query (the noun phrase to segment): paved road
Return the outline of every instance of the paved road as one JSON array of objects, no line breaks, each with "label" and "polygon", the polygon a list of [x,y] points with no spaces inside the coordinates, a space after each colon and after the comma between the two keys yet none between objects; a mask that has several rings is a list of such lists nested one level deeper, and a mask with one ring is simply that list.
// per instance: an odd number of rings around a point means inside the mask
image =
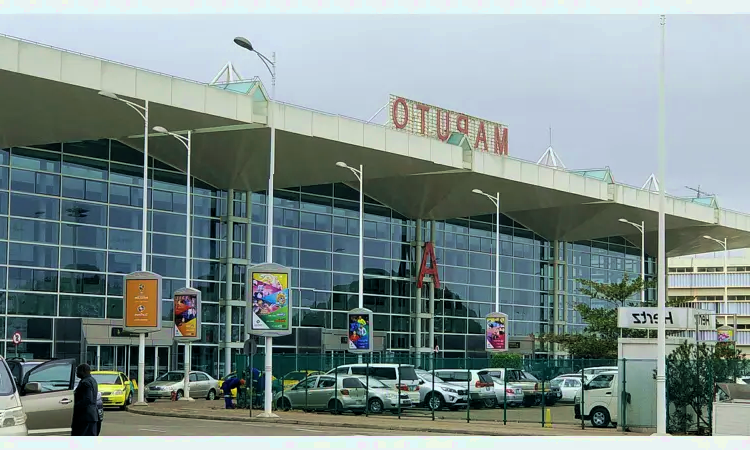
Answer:
[{"label": "paved road", "polygon": [[139,415],[123,411],[112,411],[106,410],[101,436],[410,436],[435,435],[431,433],[419,433],[381,430],[365,430],[318,427],[295,425],[265,424],[213,421],[206,420],[173,418]]}]

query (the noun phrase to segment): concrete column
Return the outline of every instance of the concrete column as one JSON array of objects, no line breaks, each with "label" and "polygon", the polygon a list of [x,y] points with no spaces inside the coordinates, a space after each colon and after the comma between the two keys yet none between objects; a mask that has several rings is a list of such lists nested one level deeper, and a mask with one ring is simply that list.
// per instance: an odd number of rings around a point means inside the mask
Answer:
[{"label": "concrete column", "polygon": [[422,303],[422,290],[418,285],[419,271],[421,267],[423,255],[423,244],[422,221],[421,219],[416,219],[416,246],[415,250],[416,254],[416,266],[417,272],[415,280],[415,305],[414,309],[415,325],[415,329],[414,331],[416,336],[415,343],[415,366],[417,367],[421,366],[421,352],[420,354],[422,331],[421,321]]},{"label": "concrete column", "polygon": [[[233,266],[232,262],[233,254],[233,217],[234,189],[229,189],[228,194],[226,224],[227,229],[226,238],[226,269],[225,292],[226,290],[225,300],[232,300],[232,284]],[[231,373],[231,349],[229,346],[232,340],[231,338],[232,308],[228,303],[225,307],[225,327],[224,340],[225,344],[224,355],[224,375]]]},{"label": "concrete column", "polygon": [[[248,219],[246,231],[246,258],[247,264],[246,264],[245,287],[245,298],[241,300],[246,302],[250,297],[250,291],[252,286],[250,278],[250,268],[252,265],[251,256],[252,244],[251,246],[252,238],[252,191],[246,191],[247,199],[247,219]],[[247,330],[247,310],[245,313],[245,325],[244,330]],[[249,338],[249,334],[245,333],[244,337],[245,339]]]},{"label": "concrete column", "polygon": [[[434,277],[429,286],[429,316],[430,314],[429,322],[429,340],[428,345],[430,348],[434,348],[435,342],[435,280]],[[430,240],[434,248],[435,245],[436,228],[434,219],[430,223]],[[430,365],[429,369],[432,370],[435,363],[435,352],[431,351]]]}]

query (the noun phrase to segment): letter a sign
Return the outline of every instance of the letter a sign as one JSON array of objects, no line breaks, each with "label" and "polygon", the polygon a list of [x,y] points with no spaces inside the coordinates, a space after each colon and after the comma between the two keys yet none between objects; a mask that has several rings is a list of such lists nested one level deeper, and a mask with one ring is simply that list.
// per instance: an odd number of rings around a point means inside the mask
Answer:
[{"label": "letter a sign", "polygon": [[[422,288],[425,275],[429,275],[433,278],[436,288],[440,288],[440,283],[438,273],[438,268],[432,242],[426,242],[424,246],[424,251],[420,268],[417,280],[417,287]],[[430,267],[427,267],[428,256],[430,263]]]}]

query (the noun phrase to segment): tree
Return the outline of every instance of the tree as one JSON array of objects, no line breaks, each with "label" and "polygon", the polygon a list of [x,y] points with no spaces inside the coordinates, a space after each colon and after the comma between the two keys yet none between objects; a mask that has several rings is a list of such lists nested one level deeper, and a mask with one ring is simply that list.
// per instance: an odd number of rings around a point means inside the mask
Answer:
[{"label": "tree", "polygon": [[621,281],[614,283],[602,283],[585,279],[576,280],[582,285],[577,292],[593,299],[605,301],[608,305],[604,307],[592,307],[583,303],[576,304],[574,308],[581,316],[587,327],[579,334],[546,334],[541,337],[541,341],[559,345],[575,358],[598,359],[617,359],[617,349],[618,337],[628,337],[633,338],[646,336],[646,332],[642,330],[621,329],[617,328],[617,312],[616,308],[628,306],[634,303],[632,297],[643,289],[653,288],[656,284],[654,280],[644,281],[639,278],[631,278],[626,272]]},{"label": "tree", "polygon": [[514,353],[503,352],[501,353],[493,353],[490,364],[492,368],[500,368],[519,369],[519,370],[523,369],[522,355]]},{"label": "tree", "polygon": [[671,406],[668,416],[668,432],[686,434],[692,432],[702,435],[710,434],[711,424],[708,415],[716,383],[733,382],[745,363],[744,356],[732,343],[718,343],[714,346],[709,346],[705,343],[692,344],[685,341],[677,349],[667,356],[666,367],[667,397]]}]

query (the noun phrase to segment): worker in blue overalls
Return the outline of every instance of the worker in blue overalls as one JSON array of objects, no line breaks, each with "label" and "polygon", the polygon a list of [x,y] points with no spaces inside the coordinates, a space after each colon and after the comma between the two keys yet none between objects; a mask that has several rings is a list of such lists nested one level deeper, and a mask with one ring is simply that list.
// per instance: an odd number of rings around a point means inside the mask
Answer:
[{"label": "worker in blue overalls", "polygon": [[225,406],[226,409],[234,409],[234,405],[232,401],[232,390],[244,385],[246,380],[235,377],[230,377],[224,381],[221,388],[224,392]]}]

